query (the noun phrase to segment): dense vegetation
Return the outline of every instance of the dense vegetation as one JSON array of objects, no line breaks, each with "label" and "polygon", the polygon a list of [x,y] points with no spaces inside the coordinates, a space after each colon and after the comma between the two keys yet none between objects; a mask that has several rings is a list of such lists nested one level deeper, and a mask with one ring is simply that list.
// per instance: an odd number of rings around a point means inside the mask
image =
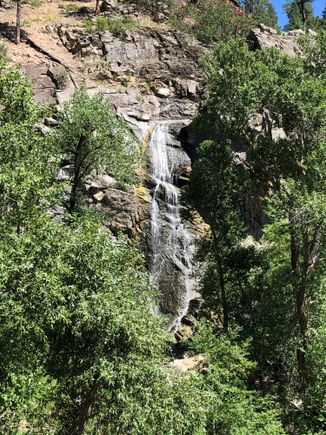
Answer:
[{"label": "dense vegetation", "polygon": [[[251,52],[246,43],[235,39],[220,45],[206,58],[204,65],[208,78],[209,97],[198,120],[198,127],[211,137],[201,144],[198,160],[194,166],[188,191],[188,198],[210,226],[211,236],[203,242],[202,255],[206,262],[204,289],[208,307],[222,317],[221,326],[225,332],[240,327],[242,337],[251,340],[251,355],[258,363],[258,387],[277,394],[298,433],[322,433],[326,421],[325,408],[326,379],[325,374],[325,265],[322,260],[325,256],[325,166],[324,161],[326,137],[326,78],[324,65],[326,41],[326,33],[321,33],[313,43],[305,42],[306,57],[290,57],[275,49]],[[245,159],[240,159],[239,151],[246,151]],[[260,222],[260,229],[251,225],[252,221]],[[247,235],[248,231],[256,237],[256,242]],[[296,402],[298,410],[290,409]]]},{"label": "dense vegetation", "polygon": [[[136,245],[122,239],[113,241],[101,223],[101,216],[83,206],[82,194],[85,178],[94,168],[109,171],[122,183],[136,181],[133,168],[137,162],[134,143],[127,127],[100,96],[90,98],[82,89],[57,115],[58,125],[50,133],[41,128],[42,119],[50,110],[34,103],[29,85],[19,72],[2,59],[0,85],[1,122],[0,139],[0,225],[1,231],[0,262],[0,340],[1,352],[0,375],[0,423],[2,433],[53,433],[76,434],[89,433],[172,434],[215,433],[264,433],[279,434],[283,432],[273,403],[248,390],[246,380],[255,365],[247,359],[247,344],[238,344],[234,333],[217,340],[210,326],[203,326],[191,345],[193,353],[201,352],[207,359],[207,368],[189,375],[183,375],[167,365],[172,339],[165,333],[160,318],[150,312],[155,301],[145,270],[143,259]],[[70,163],[70,180],[57,183],[56,177],[62,160]],[[54,214],[54,208],[61,204],[66,211],[61,217]]]},{"label": "dense vegetation", "polygon": [[[205,300],[194,336],[185,343],[189,355],[203,355],[200,367],[185,374],[172,367],[173,337],[164,331],[164,320],[152,312],[157,303],[137,241],[112,236],[103,224],[103,217],[84,202],[85,182],[96,173],[109,173],[123,190],[139,182],[136,175],[140,160],[138,146],[126,123],[117,117],[109,103],[99,95],[91,97],[81,88],[61,111],[34,103],[29,83],[8,61],[0,47],[0,395],[0,433],[117,434],[169,434],[173,435],[232,434],[323,434],[325,426],[326,380],[325,220],[326,75],[325,71],[326,31],[320,31],[316,39],[302,38],[303,57],[290,57],[274,49],[252,52],[244,41],[249,28],[261,22],[277,28],[276,14],[268,0],[243,1],[245,16],[236,17],[225,2],[199,0],[186,7],[169,0],[172,24],[190,33],[212,48],[203,61],[208,96],[194,124],[203,140],[184,197],[210,227],[207,235],[200,243],[198,257],[203,269],[202,290]],[[295,0],[287,5],[290,30],[312,25],[317,31],[325,27],[325,18],[314,18],[308,1],[305,23]],[[136,29],[134,20],[98,17],[88,22],[90,31]],[[69,176],[59,182],[58,173],[63,164],[69,167]],[[54,128],[44,129],[44,117],[55,117]],[[143,9],[155,7],[153,0],[141,0]]]}]

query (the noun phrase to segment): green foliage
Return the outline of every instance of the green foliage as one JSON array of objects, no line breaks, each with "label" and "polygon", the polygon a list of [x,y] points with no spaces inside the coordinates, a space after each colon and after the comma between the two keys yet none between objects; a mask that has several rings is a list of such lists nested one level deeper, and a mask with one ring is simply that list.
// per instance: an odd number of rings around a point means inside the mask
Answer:
[{"label": "green foliage", "polygon": [[6,47],[1,40],[0,38],[0,63],[2,59],[6,59],[7,57],[7,49]]},{"label": "green foliage", "polygon": [[88,18],[84,20],[84,24],[88,33],[92,33],[98,31],[110,31],[118,35],[123,36],[123,31],[131,31],[136,29],[139,27],[139,23],[135,19],[128,15],[126,16],[114,18],[110,18],[103,16],[98,17],[95,19]]},{"label": "green foliage", "polygon": [[[284,3],[284,9],[288,17],[288,23],[285,27],[286,31],[298,29],[302,29],[304,26],[301,8],[301,0],[292,0]],[[311,29],[315,29],[319,27],[319,22],[318,18],[314,16],[313,9],[313,0],[303,0],[306,20],[306,27]]]},{"label": "green foliage", "polygon": [[32,118],[36,120],[40,113],[40,107],[37,106],[33,99],[32,92],[28,84],[27,80],[17,68],[10,66],[5,58],[0,58],[0,126],[7,122],[11,121],[17,123]]},{"label": "green foliage", "polygon": [[236,341],[236,334],[223,334],[216,337],[210,325],[206,324],[202,326],[200,331],[192,339],[191,348],[203,355],[209,361],[207,371],[202,377],[203,387],[211,393],[208,411],[209,416],[207,433],[220,433],[249,434],[255,433],[260,434],[284,434],[282,426],[277,419],[277,413],[270,399],[261,400],[256,393],[247,391],[245,385],[250,372],[254,369],[254,364],[248,361],[247,357],[246,342],[240,347]]},{"label": "green foliage", "polygon": [[[227,0],[217,2],[213,0],[200,0],[194,5],[189,4],[175,7],[171,18],[171,22],[173,26],[182,30],[192,33],[201,41],[208,44],[224,41],[236,36],[241,37],[246,37],[253,25],[253,21],[247,17],[237,16],[231,8]],[[187,21],[193,23],[195,24],[186,24]]]},{"label": "green foliage", "polygon": [[326,59],[326,30],[321,30],[313,40],[308,37],[301,38],[300,42],[304,50],[305,58],[305,68],[310,74],[319,78],[326,81]]},{"label": "green foliage", "polygon": [[29,0],[29,2],[27,3],[29,3],[31,7],[35,9],[40,7],[42,4],[41,0]]},{"label": "green foliage", "polygon": [[272,3],[268,0],[243,0],[242,5],[246,13],[251,15],[254,21],[257,25],[261,23],[273,28],[278,28],[278,18],[274,7]]},{"label": "green foliage", "polygon": [[68,208],[70,212],[74,211],[78,205],[83,183],[88,175],[94,170],[102,168],[114,175],[119,181],[129,183],[135,182],[135,166],[139,157],[137,146],[130,131],[123,120],[117,117],[113,111],[110,104],[99,94],[92,97],[87,96],[86,91],[82,89],[76,92],[73,99],[65,105],[63,112],[59,118],[59,123],[55,138],[60,153],[71,162],[71,173],[72,177],[71,190]]},{"label": "green foliage", "polygon": [[[3,433],[97,433],[159,434],[252,433],[283,433],[272,403],[266,405],[258,396],[247,391],[246,376],[253,366],[246,358],[246,351],[226,337],[216,338],[207,327],[193,342],[193,351],[205,353],[210,371],[183,374],[167,364],[170,338],[163,330],[162,319],[153,314],[153,306],[157,304],[146,273],[144,261],[136,244],[126,240],[113,240],[105,229],[99,216],[89,209],[70,216],[68,223],[63,219],[52,219],[51,206],[60,203],[61,193],[55,179],[59,157],[70,158],[75,179],[78,172],[79,187],[89,172],[99,166],[107,167],[119,178],[126,181],[133,178],[134,148],[130,133],[100,96],[90,97],[81,89],[58,117],[59,126],[48,135],[41,134],[37,126],[44,112],[33,101],[29,87],[18,71],[2,63],[0,103],[7,111],[1,114],[0,199],[0,227],[1,233],[0,256],[0,425]],[[227,152],[225,162],[231,157]]]},{"label": "green foliage", "polygon": [[[321,285],[324,272],[321,260],[325,254],[324,232],[326,227],[324,207],[325,201],[325,166],[324,161],[326,129],[324,52],[325,48],[325,36],[322,31],[315,41],[304,39],[302,44],[306,53],[304,57],[289,57],[274,49],[251,52],[244,41],[234,39],[218,46],[205,58],[204,67],[206,72],[209,96],[198,122],[207,135],[215,139],[202,144],[189,185],[191,202],[210,226],[212,238],[203,252],[206,261],[205,290],[209,292],[212,304],[217,304],[215,317],[219,316],[220,306],[225,313],[222,290],[224,286],[230,324],[241,324],[243,337],[252,337],[251,352],[258,361],[260,372],[277,380],[277,388],[269,387],[283,400],[299,396],[303,402],[302,410],[294,416],[298,431],[319,433],[325,419],[323,406],[325,386],[323,366],[324,352],[318,344],[324,318],[324,302]],[[236,218],[236,210],[241,210],[249,225],[253,207],[259,208],[253,214],[254,219],[261,216],[270,224],[264,226],[261,242],[240,241],[239,222]],[[225,147],[216,144],[231,144],[233,150],[239,148],[246,152],[243,162],[232,159],[232,152],[226,153]],[[213,235],[217,231],[223,236],[217,245]]]},{"label": "green foliage", "polygon": [[88,7],[84,6],[79,6],[78,4],[72,3],[68,3],[70,4],[64,5],[64,8],[67,14],[72,15],[84,16],[88,14],[90,11]]}]

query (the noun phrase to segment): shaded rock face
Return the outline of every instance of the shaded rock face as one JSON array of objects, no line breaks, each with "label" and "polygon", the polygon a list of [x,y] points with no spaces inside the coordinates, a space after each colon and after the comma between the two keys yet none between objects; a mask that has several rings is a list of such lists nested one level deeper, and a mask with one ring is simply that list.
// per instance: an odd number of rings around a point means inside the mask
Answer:
[{"label": "shaded rock face", "polygon": [[88,201],[89,204],[93,204],[99,212],[105,213],[105,226],[115,235],[124,234],[131,238],[141,235],[147,225],[149,217],[149,209],[150,199],[149,192],[145,189],[138,191],[135,189],[131,191],[125,191],[118,188],[117,189],[115,179],[106,175],[99,180],[95,180],[86,185]]},{"label": "shaded rock face", "polygon": [[70,99],[75,91],[75,87],[69,75],[64,67],[55,63],[42,63],[38,64],[30,64],[22,65],[21,68],[23,72],[30,81],[35,100],[42,103],[51,104],[62,103]]},{"label": "shaded rock face", "polygon": [[57,87],[55,82],[52,77],[48,66],[44,64],[35,65],[31,64],[29,65],[23,65],[22,69],[25,74],[30,80],[35,100],[38,102],[45,102],[50,104],[56,102],[56,95]]}]

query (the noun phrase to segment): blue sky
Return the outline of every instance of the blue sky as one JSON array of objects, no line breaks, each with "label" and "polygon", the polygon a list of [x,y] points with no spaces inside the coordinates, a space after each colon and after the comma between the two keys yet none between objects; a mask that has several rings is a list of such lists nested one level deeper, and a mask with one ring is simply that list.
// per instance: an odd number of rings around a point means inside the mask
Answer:
[{"label": "blue sky", "polygon": [[[272,0],[272,2],[277,11],[279,19],[279,22],[282,28],[286,23],[287,19],[286,15],[283,10],[283,6],[282,6],[285,1],[281,0]],[[326,0],[315,0],[314,3],[314,10],[316,15],[320,15],[325,6],[325,4]]]}]

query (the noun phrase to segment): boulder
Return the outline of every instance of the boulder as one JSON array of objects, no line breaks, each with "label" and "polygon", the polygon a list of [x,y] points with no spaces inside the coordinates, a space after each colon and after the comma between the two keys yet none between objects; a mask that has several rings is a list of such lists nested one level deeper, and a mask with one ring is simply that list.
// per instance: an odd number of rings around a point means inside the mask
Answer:
[{"label": "boulder", "polygon": [[252,30],[251,31],[248,38],[248,42],[250,46],[253,50],[261,50],[266,48],[275,47],[283,51],[287,54],[292,56],[296,55],[300,55],[302,52],[298,42],[298,37],[302,35],[303,31],[295,31],[285,32],[278,34],[276,30],[268,27],[260,23],[259,27]]},{"label": "boulder", "polygon": [[169,88],[160,88],[156,90],[156,95],[163,98],[166,98],[170,96],[172,92],[171,91]]},{"label": "boulder", "polygon": [[50,104],[56,103],[56,92],[57,88],[55,83],[51,77],[49,73],[49,66],[43,62],[39,64],[34,64],[22,65],[21,67],[24,73],[27,77],[31,83],[32,88],[35,100],[39,102]]}]

